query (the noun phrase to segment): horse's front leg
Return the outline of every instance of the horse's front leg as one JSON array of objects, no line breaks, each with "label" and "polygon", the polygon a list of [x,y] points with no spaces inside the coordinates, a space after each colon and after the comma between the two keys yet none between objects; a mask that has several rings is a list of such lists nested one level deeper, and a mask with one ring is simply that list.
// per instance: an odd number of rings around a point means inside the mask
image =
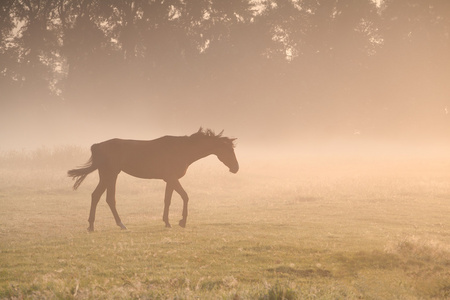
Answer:
[{"label": "horse's front leg", "polygon": [[98,203],[102,195],[106,189],[106,187],[105,183],[101,178],[100,181],[96,188],[92,194],[91,199],[91,207],[88,221],[89,223],[88,231],[93,233],[94,229],[94,225],[96,209]]},{"label": "horse's front leg", "polygon": [[108,204],[115,219],[116,223],[122,230],[127,230],[126,226],[122,223],[117,211],[116,206],[116,202],[115,195],[116,185],[117,175],[113,176],[112,176],[108,183],[107,190],[106,201]]},{"label": "horse's front leg", "polygon": [[168,228],[172,227],[171,226],[169,222],[169,209],[174,188],[173,189],[173,184],[170,182],[166,182],[165,196],[164,201],[164,206],[163,221],[165,222],[165,226]]},{"label": "horse's front leg", "polygon": [[174,186],[175,191],[180,195],[183,201],[183,208],[182,217],[183,217],[179,222],[179,226],[183,227],[183,229],[186,225],[187,218],[188,214],[188,206],[189,198],[187,194],[181,185],[178,180],[177,180]]}]

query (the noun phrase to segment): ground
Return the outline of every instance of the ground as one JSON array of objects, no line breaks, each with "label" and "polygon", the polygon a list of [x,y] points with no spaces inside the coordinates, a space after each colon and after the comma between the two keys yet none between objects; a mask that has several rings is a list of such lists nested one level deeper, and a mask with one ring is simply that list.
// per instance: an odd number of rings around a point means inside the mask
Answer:
[{"label": "ground", "polygon": [[[450,160],[425,157],[392,158],[380,157],[288,157],[266,160],[244,156],[240,158],[241,170],[234,176],[213,156],[193,165],[181,182],[190,197],[188,223],[185,229],[178,227],[167,229],[162,221],[164,182],[136,179],[121,173],[117,186],[117,208],[128,230],[124,231],[117,227],[103,197],[98,207],[95,233],[87,233],[90,195],[96,184],[97,174],[93,172],[77,191],[71,190],[72,181],[64,175],[68,169],[84,162],[90,156],[71,148],[59,150],[42,150],[40,155],[20,153],[4,154],[0,162],[0,298],[63,298],[86,299],[111,298],[182,299],[444,299],[450,296]],[[171,222],[176,225],[181,216],[182,200],[174,193],[170,214]]]}]

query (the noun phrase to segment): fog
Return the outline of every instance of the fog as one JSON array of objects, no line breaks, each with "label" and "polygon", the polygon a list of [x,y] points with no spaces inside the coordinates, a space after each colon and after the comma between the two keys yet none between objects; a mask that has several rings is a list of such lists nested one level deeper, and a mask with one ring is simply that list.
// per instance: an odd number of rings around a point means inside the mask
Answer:
[{"label": "fog", "polygon": [[[85,299],[111,298],[232,299],[450,299],[450,291],[450,29],[450,0],[3,0],[0,7],[0,298]],[[184,136],[197,132],[202,126],[232,139],[240,171],[232,154],[230,140],[222,139],[228,151],[219,158],[212,155],[193,163],[180,182],[173,180],[184,172],[179,159],[164,168],[169,153],[150,160],[142,156],[143,150],[112,142],[98,146],[89,167],[90,145],[112,138],[151,140],[165,135]],[[185,157],[196,158],[207,152],[187,150]],[[164,177],[168,181],[139,179],[128,174],[149,178]],[[156,142],[144,149],[164,149]],[[165,228],[162,218],[174,225],[171,229]],[[92,229],[95,210],[95,234],[85,234]],[[102,199],[95,209],[99,194],[106,189]],[[167,144],[185,139],[164,139]],[[212,132],[203,131],[211,140]],[[119,168],[124,171],[115,179]]]},{"label": "fog", "polygon": [[265,157],[315,155],[365,156],[412,155],[446,156],[450,145],[450,5],[447,0],[417,1],[251,1],[127,1],[120,4],[91,0],[82,4],[62,1],[38,1],[2,3],[1,35],[0,151],[69,145],[79,145],[87,149],[91,144],[114,137],[149,140],[164,135],[190,135],[201,126],[238,138],[236,152],[246,157]]}]

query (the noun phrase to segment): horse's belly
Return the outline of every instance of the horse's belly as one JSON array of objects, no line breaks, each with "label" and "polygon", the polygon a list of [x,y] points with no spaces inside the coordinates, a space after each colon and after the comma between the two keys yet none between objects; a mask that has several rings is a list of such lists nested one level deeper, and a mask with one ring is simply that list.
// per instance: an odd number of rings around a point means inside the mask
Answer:
[{"label": "horse's belly", "polygon": [[135,169],[131,169],[123,168],[122,171],[132,176],[145,179],[160,179],[162,178],[161,174],[150,169],[151,170],[147,170],[141,169],[143,170]]},{"label": "horse's belly", "polygon": [[148,160],[138,163],[134,161],[129,161],[121,164],[121,170],[129,175],[141,178],[148,179],[178,179],[184,176],[187,169],[187,165],[183,163],[171,160],[161,159],[157,161],[155,160]]},{"label": "horse's belly", "polygon": [[120,165],[120,169],[124,172],[132,176],[142,178],[148,179],[157,178],[158,173],[158,169],[153,166],[154,165],[146,161],[138,162],[140,161],[122,161]]}]

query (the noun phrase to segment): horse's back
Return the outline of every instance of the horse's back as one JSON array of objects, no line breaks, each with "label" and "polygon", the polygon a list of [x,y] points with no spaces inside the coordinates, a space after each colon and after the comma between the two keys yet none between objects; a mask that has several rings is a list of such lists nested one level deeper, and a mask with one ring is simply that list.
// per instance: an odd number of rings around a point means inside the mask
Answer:
[{"label": "horse's back", "polygon": [[152,140],[140,140],[124,139],[116,138],[104,141],[100,143],[94,144],[91,149],[94,151],[100,151],[104,152],[117,153],[121,151],[144,152],[148,152],[164,150],[169,150],[172,148],[176,148],[180,143],[183,137],[169,136],[165,136]]},{"label": "horse's back", "polygon": [[168,176],[169,170],[178,169],[178,167],[174,165],[179,158],[184,147],[182,147],[183,141],[183,137],[167,136],[151,140],[142,140],[112,139],[96,144],[92,146],[93,155],[100,163],[104,169],[111,169],[118,172],[122,171],[136,177],[145,178],[159,178],[163,179]]}]

